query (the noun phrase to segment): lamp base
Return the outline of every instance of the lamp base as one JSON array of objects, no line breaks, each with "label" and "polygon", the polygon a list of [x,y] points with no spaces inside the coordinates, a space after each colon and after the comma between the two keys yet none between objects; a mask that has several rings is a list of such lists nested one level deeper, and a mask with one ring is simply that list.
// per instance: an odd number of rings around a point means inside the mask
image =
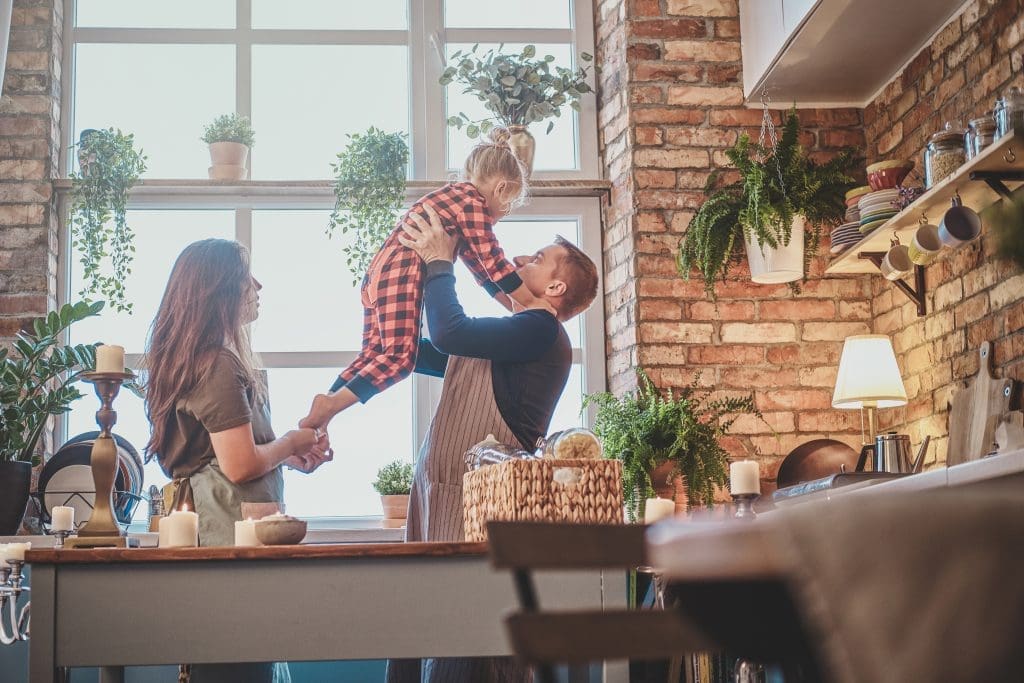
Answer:
[{"label": "lamp base", "polygon": [[121,536],[76,536],[67,539],[64,545],[65,548],[78,548],[82,549],[95,548],[125,548],[130,547],[125,536]]}]

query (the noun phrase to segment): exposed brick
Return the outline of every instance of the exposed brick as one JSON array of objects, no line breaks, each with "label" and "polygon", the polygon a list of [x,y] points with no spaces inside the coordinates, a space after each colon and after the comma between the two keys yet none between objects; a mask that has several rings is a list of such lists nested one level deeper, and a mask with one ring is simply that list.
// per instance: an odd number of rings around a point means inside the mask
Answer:
[{"label": "exposed brick", "polygon": [[671,168],[703,168],[708,166],[709,160],[707,151],[700,149],[654,150],[641,149],[634,152],[634,159],[638,167]]},{"label": "exposed brick", "polygon": [[765,349],[744,345],[729,345],[723,344],[712,346],[701,346],[690,348],[688,352],[689,363],[696,365],[743,365],[761,363],[765,358]]},{"label": "exposed brick", "polygon": [[631,17],[642,17],[661,16],[662,13],[659,0],[629,0],[629,12]]},{"label": "exposed brick", "polygon": [[871,331],[866,323],[856,322],[844,322],[814,323],[804,323],[802,334],[802,339],[806,341],[840,341],[849,336],[867,334]]},{"label": "exposed brick", "polygon": [[672,105],[693,106],[721,106],[738,105],[743,102],[743,96],[742,89],[737,87],[711,87],[692,85],[684,86],[669,86],[667,102]]},{"label": "exposed brick", "polygon": [[674,107],[646,107],[634,109],[631,113],[630,119],[634,123],[648,123],[697,125],[704,122],[706,117],[705,112],[697,109],[689,109]]},{"label": "exposed brick", "polygon": [[662,130],[656,127],[651,127],[639,126],[634,129],[634,143],[639,146],[655,146],[660,145],[664,142],[664,138]]},{"label": "exposed brick", "polygon": [[787,323],[724,323],[721,330],[721,338],[724,343],[737,343],[766,344],[797,341],[795,324]]},{"label": "exposed brick", "polygon": [[785,301],[764,301],[759,304],[760,320],[819,320],[823,319],[832,320],[836,312],[835,303],[831,301],[815,300],[798,300]]},{"label": "exposed brick", "polygon": [[701,41],[666,41],[664,45],[665,49],[665,59],[669,61],[724,62],[736,62],[740,60],[740,43],[733,40],[726,41],[720,40],[703,40]]},{"label": "exposed brick", "polygon": [[633,62],[648,60],[657,60],[661,58],[661,49],[660,45],[653,43],[637,43],[627,46],[627,57],[628,61]]},{"label": "exposed brick", "polygon": [[705,323],[677,323],[662,322],[658,323],[640,323],[640,341],[646,343],[711,343],[713,332],[713,325]]},{"label": "exposed brick", "polygon": [[669,15],[676,15],[702,17],[738,17],[738,6],[736,0],[668,0],[667,10]]},{"label": "exposed brick", "polygon": [[695,83],[702,80],[705,68],[699,64],[690,63],[680,64],[668,64],[659,62],[657,63],[638,63],[634,69],[634,77],[639,81],[671,81]]},{"label": "exposed brick", "polygon": [[807,410],[831,408],[831,393],[820,389],[780,389],[759,394],[756,398],[756,402],[759,408],[763,410],[793,409],[800,410]]},{"label": "exposed brick", "polygon": [[632,36],[644,38],[661,38],[665,39],[676,38],[698,38],[705,37],[707,33],[705,21],[698,19],[665,19],[661,20],[643,20],[631,22],[630,31]]}]

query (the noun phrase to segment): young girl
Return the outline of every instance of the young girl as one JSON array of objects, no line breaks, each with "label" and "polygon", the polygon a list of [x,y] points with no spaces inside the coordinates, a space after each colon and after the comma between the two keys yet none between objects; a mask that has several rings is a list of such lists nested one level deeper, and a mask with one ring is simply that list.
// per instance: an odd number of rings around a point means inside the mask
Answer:
[{"label": "young girl", "polygon": [[507,129],[499,128],[492,131],[490,141],[477,145],[471,152],[464,166],[465,181],[450,183],[424,196],[413,205],[374,258],[364,279],[361,291],[364,314],[362,349],[358,357],[341,374],[328,395],[317,395],[309,415],[299,423],[304,427],[324,427],[334,415],[357,402],[363,402],[409,375],[414,368],[420,335],[422,288],[425,266],[417,254],[400,243],[401,226],[412,212],[425,216],[423,207],[429,206],[440,216],[446,230],[460,238],[459,257],[481,285],[511,309],[511,303],[505,295],[521,305],[528,306],[534,298],[516,273],[516,266],[505,258],[493,232],[493,224],[522,202],[527,190],[525,172],[509,146]]}]

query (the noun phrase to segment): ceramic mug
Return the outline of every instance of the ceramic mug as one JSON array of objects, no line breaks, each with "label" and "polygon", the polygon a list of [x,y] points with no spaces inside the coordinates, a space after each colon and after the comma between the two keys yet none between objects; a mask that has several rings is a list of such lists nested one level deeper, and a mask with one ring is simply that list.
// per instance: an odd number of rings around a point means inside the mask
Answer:
[{"label": "ceramic mug", "polygon": [[939,237],[938,228],[930,224],[923,224],[915,232],[912,240],[908,247],[910,260],[916,265],[926,266],[936,259],[940,253],[943,245]]},{"label": "ceramic mug", "polygon": [[886,254],[882,261],[880,268],[884,277],[889,280],[895,281],[901,278],[913,270],[913,263],[910,258],[908,246],[899,244],[892,247]]},{"label": "ceramic mug", "polygon": [[963,205],[961,199],[957,196],[953,198],[951,208],[947,210],[940,223],[938,230],[938,236],[943,245],[955,249],[977,238],[981,231],[981,220],[979,215],[972,209]]}]

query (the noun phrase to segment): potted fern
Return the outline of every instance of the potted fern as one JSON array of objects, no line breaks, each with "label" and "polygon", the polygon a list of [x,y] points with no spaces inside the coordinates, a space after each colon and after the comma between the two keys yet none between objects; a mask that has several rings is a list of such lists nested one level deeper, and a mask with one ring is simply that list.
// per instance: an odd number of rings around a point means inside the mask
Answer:
[{"label": "potted fern", "polygon": [[803,278],[808,264],[818,248],[822,227],[842,220],[845,211],[844,192],[855,183],[849,173],[858,162],[852,149],[844,149],[826,163],[819,164],[809,158],[799,141],[800,125],[795,109],[787,115],[781,138],[776,142],[770,115],[766,111],[765,126],[774,144],[770,147],[743,134],[726,154],[741,178],[736,182],[720,187],[720,174],[712,174],[706,187],[707,197],[697,211],[680,246],[677,258],[679,273],[688,279],[694,267],[700,272],[709,295],[713,297],[715,281],[725,278],[731,265],[739,258],[741,247],[745,249],[753,281],[762,284],[793,282]]},{"label": "potted fern", "polygon": [[584,399],[584,407],[594,403],[597,407],[593,431],[602,439],[605,456],[619,459],[622,463],[624,496],[630,521],[643,520],[645,500],[655,495],[676,500],[678,507],[682,503],[712,505],[716,487],[725,486],[728,474],[728,454],[718,441],[729,431],[738,414],[761,415],[754,404],[753,396],[709,400],[710,392],[698,387],[699,374],[690,385],[678,390],[660,391],[643,370],[638,370],[639,384],[637,391],[619,397],[607,392],[589,395]]},{"label": "potted fern", "polygon": [[[510,130],[509,143],[529,175],[532,169],[536,141],[527,128],[530,124],[561,115],[563,105],[567,104],[574,110],[579,111],[581,96],[593,90],[586,82],[590,67],[571,69],[552,65],[555,58],[549,55],[536,59],[536,46],[527,44],[519,54],[506,54],[492,49],[478,56],[479,45],[475,45],[468,52],[458,51],[451,56],[455,65],[445,68],[439,82],[444,85],[456,82],[464,87],[463,92],[475,95],[494,116],[476,122],[461,112],[448,118],[448,124],[461,130],[465,125],[467,135],[472,139],[489,132],[496,122]],[[580,61],[592,62],[592,54],[580,53]],[[550,121],[545,132],[550,133],[555,123]]]},{"label": "potted fern", "polygon": [[79,173],[71,173],[71,226],[72,246],[79,252],[85,284],[80,294],[84,297],[99,296],[106,300],[117,310],[131,312],[132,306],[127,298],[124,284],[130,274],[134,253],[134,235],[126,220],[128,193],[146,170],[145,156],[135,148],[133,135],[112,128],[83,131],[78,145]]},{"label": "potted fern", "polygon": [[377,471],[377,478],[372,487],[380,494],[384,513],[383,526],[387,528],[397,528],[405,525],[406,521],[409,501],[413,478],[413,464],[401,461],[393,461]]},{"label": "potted fern", "polygon": [[75,384],[83,373],[95,367],[95,345],[65,345],[60,342],[63,333],[70,325],[99,313],[105,303],[104,302],[68,304],[44,317],[34,320],[30,331],[19,332],[10,349],[0,347],[0,536],[15,534],[20,524],[29,495],[32,467],[40,462],[37,445],[50,416],[68,412],[71,403],[82,396]]},{"label": "potted fern", "polygon": [[361,280],[373,258],[395,226],[398,213],[404,202],[409,152],[403,133],[388,133],[372,127],[364,133],[349,135],[349,144],[337,156],[337,163],[332,164],[336,200],[327,229],[328,236],[332,236],[335,230],[354,234],[351,243],[343,248],[346,258],[346,264],[356,284]]},{"label": "potted fern", "polygon": [[249,172],[247,163],[250,151],[254,143],[254,132],[248,117],[233,113],[219,116],[211,123],[205,127],[202,140],[208,144],[211,158],[211,166],[208,170],[210,179],[225,180],[242,180],[247,178]]}]

